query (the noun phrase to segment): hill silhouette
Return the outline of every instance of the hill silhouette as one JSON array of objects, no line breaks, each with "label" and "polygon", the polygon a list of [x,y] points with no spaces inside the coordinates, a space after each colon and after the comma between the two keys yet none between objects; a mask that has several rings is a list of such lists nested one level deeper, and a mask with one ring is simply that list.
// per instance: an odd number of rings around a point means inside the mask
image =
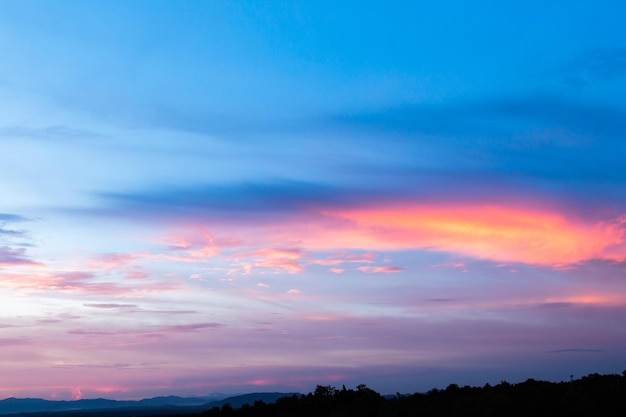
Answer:
[{"label": "hill silhouette", "polygon": [[336,388],[332,386],[317,386],[315,391],[306,395],[295,395],[278,399],[272,405],[259,401],[235,409],[227,405],[212,408],[196,415],[208,417],[457,417],[525,417],[535,415],[566,416],[595,416],[622,415],[626,408],[626,370],[622,375],[614,374],[605,375],[593,374],[575,380],[557,383],[530,379],[514,385],[505,381],[493,386],[474,387],[451,384],[446,389],[434,389],[425,393],[418,393],[407,395],[384,396],[360,384],[356,389]]},{"label": "hill silhouette", "polygon": [[[590,416],[621,415],[626,409],[626,369],[621,375],[615,374],[602,375],[595,373],[576,380],[561,382],[550,382],[531,379],[515,384],[503,381],[496,385],[485,384],[481,387],[460,386],[451,383],[444,389],[435,389],[422,393],[388,395],[384,396],[364,385],[358,385],[355,389],[339,388],[318,385],[314,392],[306,394],[262,393],[241,395],[197,406],[140,406],[87,410],[42,411],[31,413],[10,414],[13,416],[44,417],[68,416],[73,417],[145,416],[178,417],[438,417],[498,417],[502,416],[513,417],[535,415],[566,416]],[[7,399],[0,403],[20,401],[15,399]],[[81,400],[86,401],[112,401],[108,400]]]},{"label": "hill silhouette", "polygon": [[51,417],[69,415],[75,417],[88,416],[92,417],[113,415],[118,416],[146,416],[159,415],[183,412],[189,414],[193,412],[200,412],[209,408],[222,406],[227,403],[234,407],[239,407],[246,403],[252,403],[259,400],[270,403],[281,397],[292,395],[294,393],[252,393],[228,397],[222,394],[216,394],[206,397],[193,397],[189,398],[174,396],[164,396],[136,401],[120,401],[105,399],[85,399],[70,401],[53,401],[34,398],[26,398],[20,399],[11,397],[0,401],[0,416],[5,417],[27,416],[32,417],[44,416]]}]

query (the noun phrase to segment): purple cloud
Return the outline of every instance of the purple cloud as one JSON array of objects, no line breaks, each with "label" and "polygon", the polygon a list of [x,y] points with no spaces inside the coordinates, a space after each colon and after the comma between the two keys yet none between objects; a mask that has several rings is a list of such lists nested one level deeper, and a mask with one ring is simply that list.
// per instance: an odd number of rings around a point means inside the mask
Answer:
[{"label": "purple cloud", "polygon": [[134,304],[127,304],[107,303],[87,303],[82,305],[88,307],[106,309],[118,309],[135,308],[138,306]]},{"label": "purple cloud", "polygon": [[43,266],[43,264],[36,262],[32,260],[26,256],[26,249],[22,248],[15,249],[7,246],[0,246],[0,266],[22,266],[20,265],[29,266]]}]

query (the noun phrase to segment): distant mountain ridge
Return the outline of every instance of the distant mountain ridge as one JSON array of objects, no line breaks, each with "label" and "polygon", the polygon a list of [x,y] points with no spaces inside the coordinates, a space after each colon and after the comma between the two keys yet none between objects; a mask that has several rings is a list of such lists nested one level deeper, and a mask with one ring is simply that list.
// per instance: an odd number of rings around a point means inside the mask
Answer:
[{"label": "distant mountain ridge", "polygon": [[220,407],[227,403],[236,409],[246,403],[251,404],[258,400],[268,403],[274,402],[279,398],[293,395],[293,393],[253,393],[228,397],[222,393],[204,397],[191,397],[163,396],[135,401],[123,401],[104,399],[85,399],[69,401],[56,401],[33,398],[26,398],[20,399],[12,397],[0,401],[0,415],[20,415],[30,413],[46,413],[127,409],[159,409],[163,411],[174,409],[182,412],[187,408],[197,408],[208,409],[216,406]]}]

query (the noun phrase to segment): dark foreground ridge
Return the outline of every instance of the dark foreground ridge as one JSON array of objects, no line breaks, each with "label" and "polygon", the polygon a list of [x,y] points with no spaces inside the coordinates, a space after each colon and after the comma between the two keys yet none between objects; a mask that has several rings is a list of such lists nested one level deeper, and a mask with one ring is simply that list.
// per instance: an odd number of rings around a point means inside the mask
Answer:
[{"label": "dark foreground ridge", "polygon": [[266,400],[260,399],[259,394],[235,397],[197,407],[127,408],[119,409],[18,414],[30,417],[46,416],[95,417],[119,416],[216,417],[399,417],[504,416],[511,417],[535,415],[566,416],[595,416],[622,415],[626,408],[626,370],[622,375],[614,374],[605,375],[593,374],[572,381],[556,383],[529,379],[522,383],[512,384],[504,381],[494,386],[473,387],[451,384],[445,389],[433,389],[425,393],[383,396],[363,385],[350,389],[318,385],[315,391],[306,395],[272,393]]},{"label": "dark foreground ridge", "polygon": [[259,402],[236,409],[225,406],[205,411],[201,416],[220,417],[412,417],[491,416],[495,417],[540,416],[598,416],[621,415],[626,411],[626,371],[621,375],[605,375],[593,374],[574,381],[555,383],[530,379],[514,385],[504,381],[495,386],[473,387],[452,384],[443,390],[434,389],[428,392],[409,395],[382,396],[364,385],[359,385],[356,390],[338,389],[331,386],[318,386],[312,394],[281,398],[271,405]]},{"label": "dark foreground ridge", "polygon": [[0,417],[15,417],[20,416],[37,417],[42,416],[51,417],[70,416],[74,417],[139,416],[156,416],[178,414],[189,416],[214,407],[220,407],[226,404],[236,408],[246,404],[251,404],[255,401],[262,401],[270,404],[279,398],[293,395],[293,393],[252,393],[230,397],[222,394],[213,394],[207,397],[197,397],[187,398],[174,396],[158,397],[136,401],[120,401],[104,399],[86,399],[71,401],[54,401],[32,398],[19,399],[15,398],[9,398],[0,401]]}]

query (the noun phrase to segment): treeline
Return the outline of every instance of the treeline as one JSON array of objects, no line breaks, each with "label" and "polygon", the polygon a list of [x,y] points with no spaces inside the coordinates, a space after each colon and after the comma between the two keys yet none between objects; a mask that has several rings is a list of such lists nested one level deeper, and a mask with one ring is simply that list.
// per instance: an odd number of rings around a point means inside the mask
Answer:
[{"label": "treeline", "polygon": [[215,407],[197,415],[207,417],[402,417],[505,416],[509,417],[542,415],[561,416],[585,416],[626,415],[626,371],[621,375],[616,374],[606,375],[592,374],[577,380],[556,383],[529,379],[522,383],[512,384],[505,381],[493,386],[473,387],[451,384],[445,389],[434,389],[428,392],[408,395],[383,396],[361,384],[354,389],[338,388],[330,386],[317,386],[314,392],[304,395],[295,395],[278,399],[275,403],[269,404],[259,401],[235,409],[227,404],[221,407]]}]

